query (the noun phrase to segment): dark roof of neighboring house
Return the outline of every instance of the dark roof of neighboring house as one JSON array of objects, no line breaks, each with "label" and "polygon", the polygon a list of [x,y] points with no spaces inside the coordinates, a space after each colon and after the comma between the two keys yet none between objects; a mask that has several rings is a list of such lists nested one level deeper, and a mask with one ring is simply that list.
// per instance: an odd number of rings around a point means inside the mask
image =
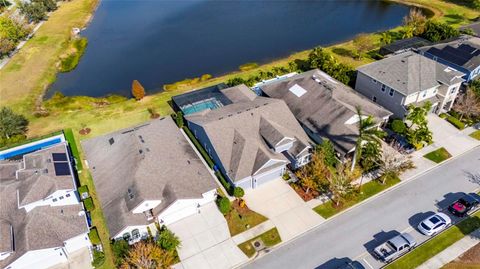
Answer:
[{"label": "dark roof of neighboring house", "polygon": [[464,68],[467,70],[472,71],[480,66],[480,38],[471,36],[464,35],[455,39],[455,40],[421,48],[420,51],[430,54],[451,63]]},{"label": "dark roof of neighboring house", "polygon": [[381,55],[385,55],[390,54],[401,51],[413,48],[417,48],[433,44],[429,41],[420,37],[413,37],[411,38],[403,39],[395,41],[390,44],[385,45],[381,47],[379,52]]},{"label": "dark roof of neighboring house", "polygon": [[465,75],[464,74],[447,66],[414,52],[411,51],[391,56],[386,58],[360,67],[356,70],[396,90],[405,96],[441,85],[452,85],[464,81],[461,77]]},{"label": "dark roof of neighboring house", "polygon": [[[299,122],[317,134],[332,141],[336,149],[340,154],[344,155],[355,147],[356,139],[358,132],[356,124],[345,124],[346,121],[357,115],[356,107],[360,106],[364,114],[373,116],[378,121],[393,114],[377,104],[372,102],[349,87],[334,79],[317,69],[302,73],[281,81],[268,84],[261,86],[262,91],[267,95],[273,98],[283,99]],[[299,97],[291,91],[292,87],[300,87],[306,92]]]},{"label": "dark roof of neighboring house", "polygon": [[[295,156],[305,149],[309,148],[309,139],[288,108],[283,100],[261,97],[256,97],[255,99],[236,103],[214,110],[189,115],[185,118],[190,122],[203,127],[230,179],[237,181],[262,172],[262,167],[270,160],[278,160],[279,164],[285,164],[287,161],[283,154],[274,152],[270,148],[283,144],[285,140],[295,141],[290,153]],[[299,149],[299,144],[303,145],[303,149]],[[271,165],[264,169],[272,169]]]},{"label": "dark roof of neighboring house", "polygon": [[[23,159],[18,161],[0,161],[0,252],[13,250],[15,252],[6,259],[0,262],[0,267],[6,266],[28,251],[63,246],[63,242],[88,231],[85,216],[80,214],[83,210],[81,204],[65,206],[38,206],[27,213],[25,209],[17,207],[22,205],[44,199],[57,190],[64,189],[74,189],[75,187],[72,175],[64,176],[56,176],[54,172],[53,163],[47,160],[52,159],[52,153],[58,153],[62,154],[67,152],[66,144],[63,143],[52,147],[25,155]],[[13,237],[9,234],[13,230]]]},{"label": "dark roof of neighboring house", "polygon": [[202,194],[216,188],[216,183],[209,172],[191,146],[170,117],[150,121],[141,125],[83,141],[82,144],[107,223],[112,238],[128,225],[145,225],[149,223],[144,214],[132,214],[132,210],[146,200],[161,200],[161,203],[153,210],[156,216],[178,199],[191,199],[202,198]]}]

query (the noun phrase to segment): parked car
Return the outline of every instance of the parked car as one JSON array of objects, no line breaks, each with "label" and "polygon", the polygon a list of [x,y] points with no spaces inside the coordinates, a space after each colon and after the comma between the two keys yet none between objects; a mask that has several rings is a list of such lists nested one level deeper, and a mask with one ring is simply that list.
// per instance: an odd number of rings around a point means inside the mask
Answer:
[{"label": "parked car", "polygon": [[451,219],[446,214],[442,213],[436,213],[423,220],[418,226],[418,229],[422,234],[430,236],[436,234],[451,225]]},{"label": "parked car", "polygon": [[392,261],[396,258],[409,251],[415,247],[416,243],[415,239],[411,235],[407,233],[403,233],[388,240],[375,248],[373,253],[375,257],[383,262],[388,263]]},{"label": "parked car", "polygon": [[337,268],[338,269],[365,269],[365,268],[360,262],[356,261],[351,261],[353,262],[345,262],[345,264]]},{"label": "parked car", "polygon": [[408,142],[405,138],[395,133],[391,133],[386,139],[386,142],[393,145],[398,147],[401,153],[406,154],[410,154],[414,152],[415,151],[415,147]]},{"label": "parked car", "polygon": [[470,212],[476,209],[479,205],[480,201],[476,198],[473,196],[469,194],[464,194],[461,198],[457,200],[448,207],[449,212],[458,217],[465,217]]}]

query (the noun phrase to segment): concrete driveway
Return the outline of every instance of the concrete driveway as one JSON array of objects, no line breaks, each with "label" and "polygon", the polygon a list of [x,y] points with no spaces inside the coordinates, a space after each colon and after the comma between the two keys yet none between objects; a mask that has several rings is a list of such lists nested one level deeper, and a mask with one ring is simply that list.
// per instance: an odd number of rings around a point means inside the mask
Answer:
[{"label": "concrete driveway", "polygon": [[218,210],[214,202],[201,206],[200,213],[188,217],[172,224],[167,227],[181,239],[181,246],[178,251],[181,262],[173,267],[179,269],[202,269],[231,268],[247,260],[247,256],[241,251],[233,241],[230,236],[229,230],[225,219]]},{"label": "concrete driveway", "polygon": [[48,268],[51,269],[89,269],[93,268],[91,262],[91,257],[90,250],[86,247],[84,247],[74,252],[69,254],[68,261],[68,263],[61,264]]},{"label": "concrete driveway", "polygon": [[480,141],[477,140],[467,135],[461,131],[445,120],[434,114],[429,114],[427,118],[428,118],[428,128],[432,131],[433,135],[434,145],[438,147],[443,147],[454,156],[456,156],[480,144]]},{"label": "concrete driveway", "polygon": [[265,216],[271,220],[277,228],[281,237],[284,242],[289,240],[322,223],[324,219],[312,210],[283,179],[279,178],[262,185],[256,189],[247,191],[244,198],[249,208]]}]

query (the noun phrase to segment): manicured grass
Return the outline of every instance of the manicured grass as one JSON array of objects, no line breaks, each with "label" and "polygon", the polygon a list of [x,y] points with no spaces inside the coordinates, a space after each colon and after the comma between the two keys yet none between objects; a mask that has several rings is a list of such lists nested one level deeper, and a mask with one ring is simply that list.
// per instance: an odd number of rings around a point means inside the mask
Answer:
[{"label": "manicured grass", "polygon": [[368,198],[400,182],[400,179],[397,178],[393,179],[389,179],[383,184],[376,180],[363,184],[361,189],[361,193],[357,193],[353,194],[349,197],[347,197],[345,201],[338,206],[337,207],[333,201],[329,201],[318,206],[312,209],[317,213],[323,217],[328,218]]},{"label": "manicured grass", "polygon": [[424,244],[416,248],[412,251],[389,265],[385,268],[397,269],[412,269],[417,267],[431,258],[467,235],[479,228],[480,228],[480,212],[477,213],[445,231]]},{"label": "manicured grass", "polygon": [[439,163],[451,157],[451,155],[446,149],[442,147],[423,156],[424,157],[434,162]]},{"label": "manicured grass", "polygon": [[85,208],[88,211],[93,211],[91,210],[95,209],[94,202],[93,204],[93,199],[90,197],[89,197],[84,200],[83,201]]},{"label": "manicured grass", "polygon": [[474,138],[478,140],[480,140],[480,130],[479,130],[477,131],[476,131],[471,134],[470,133],[470,137]]},{"label": "manicured grass", "polygon": [[236,201],[232,203],[232,210],[226,215],[225,215],[231,236],[234,236],[251,228],[267,220],[267,218],[262,215],[251,210],[247,208],[239,208],[236,204],[235,206]]},{"label": "manicured grass", "polygon": [[74,156],[75,160],[75,164],[77,169],[79,172],[84,169],[81,161],[79,152],[72,129],[69,128],[64,130],[64,134],[65,138],[68,142],[73,156]]},{"label": "manicured grass", "polygon": [[276,227],[258,236],[240,244],[238,246],[248,257],[252,257],[256,252],[253,246],[252,247],[252,242],[260,238],[266,247],[271,247],[282,242],[281,238]]},{"label": "manicured grass", "polygon": [[80,196],[82,193],[86,193],[84,192],[88,193],[88,187],[85,185],[81,186],[77,189],[77,190]]},{"label": "manicured grass", "polygon": [[94,228],[92,228],[88,234],[89,237],[92,244],[96,245],[101,244],[101,241],[97,230],[94,226]]}]

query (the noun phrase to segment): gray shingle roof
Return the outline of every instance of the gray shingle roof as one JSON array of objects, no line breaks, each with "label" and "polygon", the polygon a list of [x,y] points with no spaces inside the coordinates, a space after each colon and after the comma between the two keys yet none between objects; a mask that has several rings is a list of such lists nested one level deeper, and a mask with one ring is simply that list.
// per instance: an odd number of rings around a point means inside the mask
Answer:
[{"label": "gray shingle roof", "polygon": [[443,84],[450,85],[463,81],[461,78],[464,74],[421,55],[411,51],[389,57],[379,61],[359,67],[358,71],[367,75],[405,95],[405,96]]},{"label": "gray shingle roof", "polygon": [[[283,99],[287,104],[290,109],[300,123],[321,136],[330,139],[339,153],[344,155],[354,147],[357,135],[357,128],[355,124],[345,124],[346,121],[356,115],[356,107],[360,106],[364,114],[371,115],[378,121],[392,114],[382,107],[372,102],[345,85],[335,80],[319,70],[315,69],[280,81],[267,84],[261,86],[262,91],[267,95],[273,98]],[[305,93],[299,97],[289,90],[296,85],[304,89]]]},{"label": "gray shingle roof", "polygon": [[309,139],[303,130],[289,110],[284,101],[270,98],[257,97],[253,100],[235,103],[215,110],[189,115],[185,118],[189,121],[203,127],[219,158],[231,179],[236,181],[255,174],[268,160],[275,159],[284,164],[287,160],[283,154],[272,151],[269,145],[276,145],[284,136],[295,140],[309,148]]},{"label": "gray shingle roof", "polygon": [[[56,176],[53,168],[46,173],[35,174],[35,171],[43,171],[52,164],[46,161],[52,157],[52,153],[66,153],[65,144],[60,144],[49,148],[31,153],[24,156],[24,161],[0,161],[0,234],[1,238],[0,251],[10,248],[12,239],[9,235],[9,226],[13,228],[14,253],[0,263],[2,268],[15,260],[28,251],[54,247],[62,247],[65,241],[88,231],[85,215],[79,215],[83,210],[81,204],[65,206],[39,206],[28,212],[18,208],[18,200],[26,203],[44,199],[54,191],[62,189],[74,189],[73,176]],[[14,171],[19,171],[17,178]],[[19,170],[26,166],[27,170]]]},{"label": "gray shingle roof", "polygon": [[161,200],[160,204],[154,210],[154,214],[157,215],[178,199],[201,198],[202,194],[216,188],[216,183],[206,168],[170,117],[151,121],[142,125],[126,129],[84,141],[82,143],[105,216],[112,238],[128,225],[145,225],[149,223],[144,214],[134,214],[130,211],[145,200]]}]

